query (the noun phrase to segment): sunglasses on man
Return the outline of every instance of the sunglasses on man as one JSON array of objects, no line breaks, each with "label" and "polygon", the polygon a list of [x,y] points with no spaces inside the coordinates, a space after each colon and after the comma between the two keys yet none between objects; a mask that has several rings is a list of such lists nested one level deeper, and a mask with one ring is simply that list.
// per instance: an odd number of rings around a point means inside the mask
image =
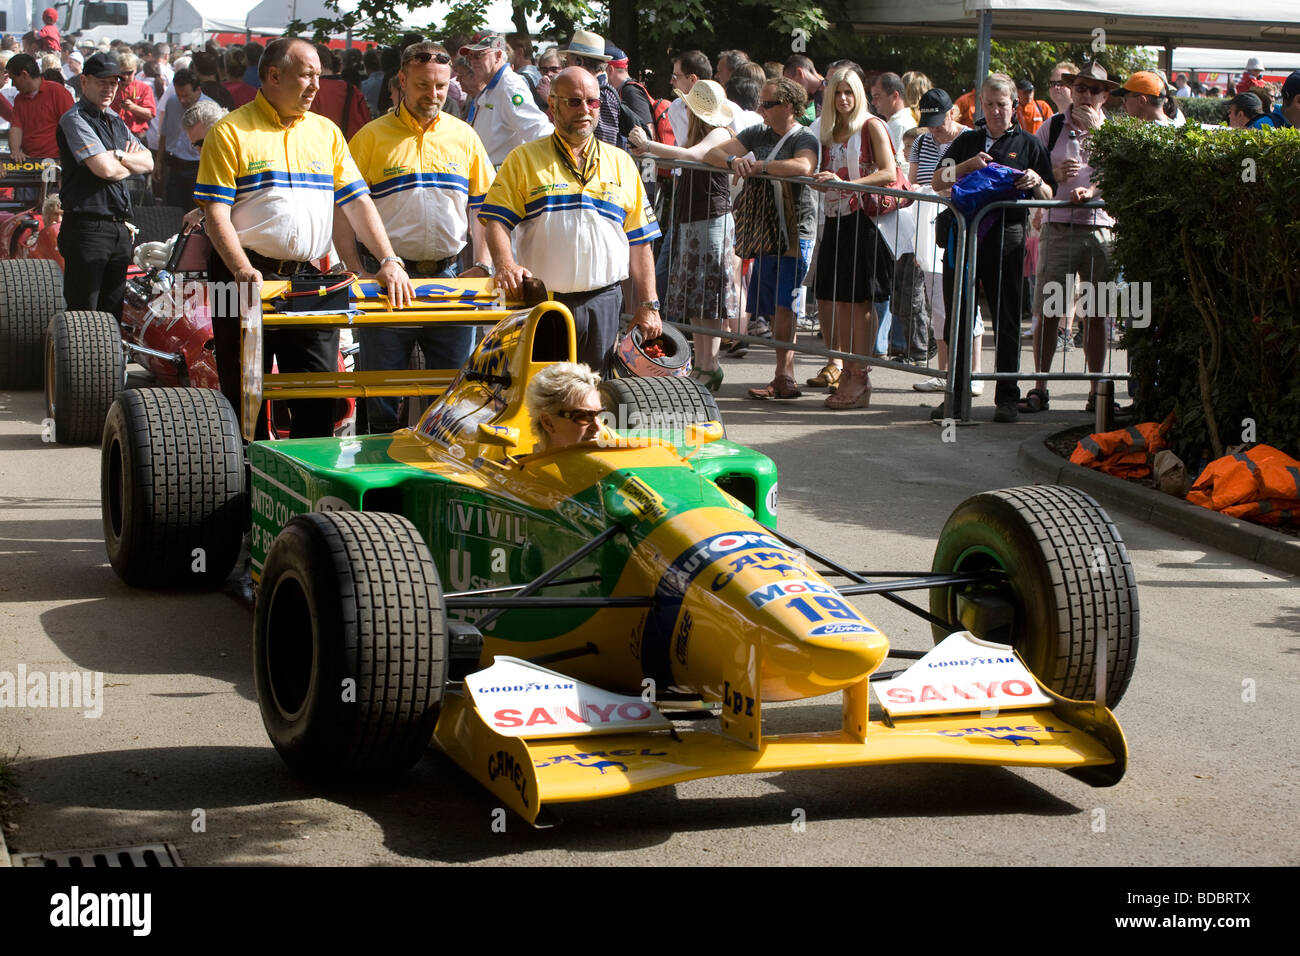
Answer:
[{"label": "sunglasses on man", "polygon": [[447,65],[452,61],[448,53],[437,52],[422,51],[408,54],[403,59],[404,63],[414,62],[425,63],[432,61],[440,65]]},{"label": "sunglasses on man", "polygon": [[563,104],[570,109],[579,109],[584,107],[588,110],[595,110],[599,108],[602,101],[598,98],[568,97],[560,97],[552,94],[553,98],[558,102]]}]

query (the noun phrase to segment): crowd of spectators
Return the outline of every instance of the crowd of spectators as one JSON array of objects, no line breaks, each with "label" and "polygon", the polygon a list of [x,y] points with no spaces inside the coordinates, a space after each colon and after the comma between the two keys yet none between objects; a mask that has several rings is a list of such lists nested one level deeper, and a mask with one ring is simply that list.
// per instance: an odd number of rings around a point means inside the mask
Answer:
[{"label": "crowd of spectators", "polygon": [[[313,46],[319,69],[309,110],[331,121],[352,143],[373,120],[397,113],[404,98],[426,111],[426,127],[440,111],[465,122],[498,172],[521,147],[547,140],[583,186],[601,163],[639,171],[639,183],[591,202],[608,204],[631,253],[608,270],[569,282],[565,295],[592,296],[620,285],[618,304],[592,310],[592,348],[609,346],[609,313],[632,305],[644,330],[658,329],[659,290],[665,319],[718,328],[724,337],[695,336],[695,376],[715,392],[723,381],[722,357],[744,357],[746,345],[726,335],[765,334],[792,344],[799,328],[817,328],[827,348],[918,363],[950,364],[952,285],[959,258],[940,227],[939,254],[902,243],[883,226],[889,205],[844,183],[948,192],[957,179],[997,161],[1021,172],[1015,184],[1029,196],[1061,199],[1080,207],[1030,216],[1016,209],[999,217],[995,243],[981,245],[972,282],[982,299],[971,342],[956,351],[979,372],[986,321],[996,334],[997,370],[1018,370],[1022,320],[1032,314],[1035,371],[1049,369],[1057,347],[1071,348],[1079,325],[1089,369],[1100,370],[1110,331],[1096,316],[1042,315],[1045,281],[1109,278],[1112,219],[1081,204],[1101,197],[1092,182],[1086,138],[1113,112],[1158,124],[1184,124],[1177,96],[1220,96],[1181,73],[1171,83],[1157,70],[1112,77],[1098,64],[1057,63],[1046,78],[1047,99],[1038,98],[1034,79],[992,75],[981,88],[953,96],[916,70],[898,74],[843,60],[819,66],[804,53],[760,64],[740,50],[679,52],[672,62],[671,97],[661,100],[637,77],[626,53],[594,32],[578,29],[568,42],[538,50],[524,34],[455,37],[436,49],[448,79],[418,105],[403,84],[409,73],[402,52],[423,39],[412,34],[395,46],[360,50]],[[6,85],[0,91],[0,124],[14,161],[59,159],[58,123],[83,93],[85,64],[96,54],[112,54],[120,74],[109,109],[154,156],[148,172],[129,170],[124,184],[135,207],[156,202],[193,210],[204,135],[225,114],[258,100],[263,43],[176,49],[165,43],[71,42],[53,28],[0,42]],[[1300,71],[1275,87],[1252,58],[1227,109],[1232,128],[1288,127],[1300,120]],[[567,252],[552,228],[532,229],[536,209],[503,201],[493,207],[498,227],[521,231],[493,249],[510,249],[508,282],[536,273],[559,278],[554,257]],[[827,409],[863,408],[871,397],[868,365],[831,359],[806,385],[829,390]],[[996,388],[997,421],[1049,407],[1045,380],[1021,400],[1015,381],[1001,381]],[[753,252],[757,193],[771,189],[781,230],[777,246]],[[750,394],[763,399],[799,398],[790,349],[778,348],[773,380]],[[706,162],[718,171],[669,170],[655,159]],[[641,265],[663,229],[653,277]],[[457,248],[483,250],[485,238],[466,233]],[[946,383],[937,378],[916,383],[919,391],[941,391]],[[530,244],[550,249],[530,263],[522,253]],[[530,166],[511,174],[522,183],[538,172]],[[567,75],[560,99],[554,85]]]}]

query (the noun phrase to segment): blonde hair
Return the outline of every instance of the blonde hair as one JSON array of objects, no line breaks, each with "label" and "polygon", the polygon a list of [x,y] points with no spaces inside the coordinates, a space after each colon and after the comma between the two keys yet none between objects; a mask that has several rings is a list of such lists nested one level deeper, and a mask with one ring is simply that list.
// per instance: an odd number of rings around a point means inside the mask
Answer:
[{"label": "blonde hair", "polygon": [[588,366],[581,363],[557,362],[546,366],[530,380],[525,395],[525,403],[538,446],[542,450],[549,447],[550,437],[542,426],[540,420],[543,414],[553,415],[593,391],[598,391],[602,379]]},{"label": "blonde hair", "polygon": [[[820,124],[820,137],[823,145],[829,145],[833,142],[836,131],[846,132],[849,137],[859,132],[867,122],[869,113],[866,95],[862,82],[856,71],[850,67],[840,67],[833,72],[826,83],[826,95],[830,101],[830,108],[834,116],[834,122],[829,124],[824,121]],[[848,85],[854,97],[854,108],[845,121],[834,107],[834,100],[838,87],[842,83]]]},{"label": "blonde hair", "polygon": [[904,84],[904,102],[918,123],[920,119],[919,104],[921,97],[934,86],[928,76],[918,71],[908,71],[903,74],[901,78]]}]

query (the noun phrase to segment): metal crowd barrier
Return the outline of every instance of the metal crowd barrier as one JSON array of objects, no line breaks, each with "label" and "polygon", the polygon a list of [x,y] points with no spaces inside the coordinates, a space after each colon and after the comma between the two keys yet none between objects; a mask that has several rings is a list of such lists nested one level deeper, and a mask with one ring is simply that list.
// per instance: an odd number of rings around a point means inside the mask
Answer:
[{"label": "metal crowd barrier", "polygon": [[[958,355],[950,359],[950,375],[944,403],[944,417],[969,422],[971,401],[970,381],[1099,381],[1096,409],[1098,430],[1108,430],[1114,381],[1132,379],[1127,372],[1118,372],[1111,368],[1095,372],[1067,370],[1066,349],[1060,349],[1062,371],[1024,371],[1021,331],[1024,309],[1019,301],[1015,326],[1017,371],[973,372],[969,347],[979,295],[966,295],[961,303],[958,334],[955,339]],[[1056,200],[1018,200],[993,202],[980,209],[969,224],[966,243],[957,245],[962,252],[957,273],[970,290],[978,287],[976,276],[979,253],[991,243],[1005,241],[1004,230],[995,226],[981,239],[981,227],[986,220],[1005,209],[1101,209],[1105,204],[1097,201],[1079,204]],[[1088,328],[1090,322],[1101,318],[1106,339],[1106,362],[1113,366],[1114,352],[1110,323],[1117,316],[1075,316],[1074,289],[1067,283],[1062,292],[1066,307],[1065,312],[1056,317],[1060,326],[1069,329],[1071,319],[1082,324],[1084,337],[1096,331],[1096,327]],[[1080,276],[1079,281],[1094,289],[1102,282],[1117,284],[1115,271],[1103,281],[1094,276]],[[1041,275],[1043,281],[1056,281],[1056,273],[1044,277],[1040,266],[1035,268],[1030,295],[1036,297],[1033,290]],[[995,333],[1001,301],[990,301]],[[1033,314],[1042,335],[1047,333],[1046,316]],[[1096,227],[1079,224],[1070,229],[1090,230]],[[1018,294],[1023,291],[1024,281],[1017,281]],[[1037,363],[1037,351],[1031,346],[1033,361]],[[1040,244],[1039,256],[1045,255],[1046,249]],[[998,294],[1005,288],[1005,283],[999,283]]]},{"label": "metal crowd barrier", "polygon": [[[851,327],[847,349],[808,341],[809,335],[800,343],[797,324],[793,341],[746,334],[743,329],[751,303],[743,302],[747,281],[742,280],[740,315],[726,317],[737,323],[733,329],[726,329],[727,321],[714,325],[690,322],[691,315],[676,315],[670,307],[676,304],[669,288],[673,282],[693,282],[695,286],[704,284],[701,274],[683,278],[682,269],[719,272],[735,277],[738,262],[683,263],[677,253],[676,214],[679,204],[692,202],[693,179],[672,189],[670,199],[660,202],[659,219],[665,239],[657,261],[660,299],[665,303],[664,320],[685,332],[702,337],[724,338],[752,345],[788,347],[799,354],[864,363],[928,377],[941,377],[949,374],[928,365],[929,350],[920,362],[890,361],[888,342],[883,349],[877,349],[878,342],[860,343],[852,340]],[[906,250],[904,254],[922,256],[932,264],[942,258],[933,242],[931,229],[926,228],[941,210],[952,206],[950,199],[927,192],[904,191],[842,182],[829,190],[844,193],[874,194],[914,200],[909,208],[874,219],[878,231],[872,242],[886,242],[890,259],[896,261],[899,248]],[[726,169],[695,162],[654,159],[654,165],[662,169],[693,170],[731,175]],[[811,177],[783,177],[760,174],[752,177],[812,187],[824,196],[821,184]],[[805,286],[810,295],[821,240],[816,242]],[[911,322],[922,321],[929,330],[929,315],[935,303],[926,299],[921,319],[910,315]],[[959,248],[964,246],[967,226],[960,216],[955,217]],[[872,305],[878,320],[882,311],[875,306],[890,303],[899,285],[891,283],[890,298]],[[953,300],[953,311],[957,313],[961,294],[959,277]],[[820,316],[822,329],[829,329],[833,320]],[[909,328],[904,345],[910,345],[915,336]],[[819,233],[826,217],[819,215]]]}]

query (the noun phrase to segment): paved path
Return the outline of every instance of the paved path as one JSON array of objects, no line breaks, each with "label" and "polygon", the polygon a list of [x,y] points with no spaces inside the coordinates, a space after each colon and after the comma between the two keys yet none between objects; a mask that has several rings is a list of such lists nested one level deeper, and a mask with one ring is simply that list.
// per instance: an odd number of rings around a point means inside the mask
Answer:
[{"label": "paved path", "polygon": [[[768,774],[700,781],[617,800],[566,807],[563,827],[535,833],[512,817],[505,833],[492,832],[492,798],[446,759],[433,752],[394,790],[317,790],[290,775],[265,738],[251,684],[249,611],[228,596],[132,592],[107,567],[100,532],[97,450],[42,444],[38,395],[0,392],[0,669],[104,671],[104,711],[98,720],[60,709],[0,711],[0,755],[18,750],[25,806],[8,841],[13,852],[172,840],[190,865],[243,863],[748,864],[1296,864],[1297,753],[1292,739],[1300,709],[1300,604],[1294,579],[1117,515],[1141,584],[1143,632],[1135,678],[1117,711],[1133,750],[1128,775],[1115,789],[1096,790],[1054,771],[921,766]],[[993,425],[988,397],[976,407],[981,424],[942,437],[903,373],[878,373],[870,411],[827,413],[812,400],[761,404],[741,398],[744,388],[770,378],[771,356],[753,351],[744,361],[729,362],[720,402],[731,435],[773,456],[781,470],[781,528],[860,568],[928,568],[936,535],[950,511],[972,492],[1028,482],[1015,468],[1017,445],[1027,437],[1081,422],[1082,386],[1053,391],[1053,411],[1015,425]],[[880,600],[859,603],[900,647],[927,647],[929,628]],[[792,730],[837,726],[838,697],[771,707],[772,720]],[[801,360],[801,379],[819,365]]]}]

